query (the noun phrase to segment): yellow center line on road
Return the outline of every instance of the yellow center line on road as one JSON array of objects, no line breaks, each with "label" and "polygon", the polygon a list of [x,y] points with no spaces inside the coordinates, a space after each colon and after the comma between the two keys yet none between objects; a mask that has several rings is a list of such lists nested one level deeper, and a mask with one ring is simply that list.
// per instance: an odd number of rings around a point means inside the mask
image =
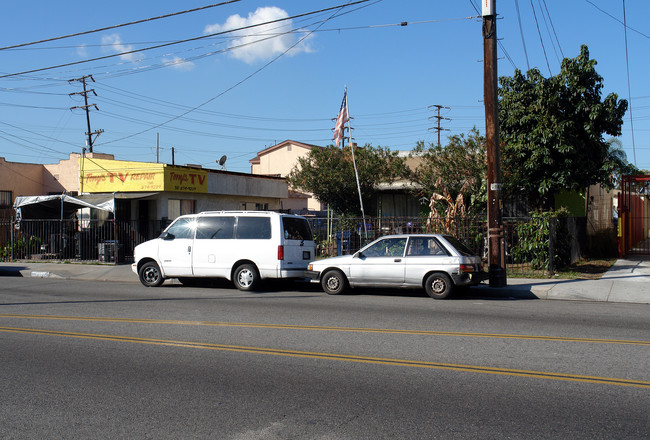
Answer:
[{"label": "yellow center line on road", "polygon": [[167,346],[260,354],[351,362],[419,368],[437,369],[510,376],[600,384],[605,385],[633,387],[650,389],[650,381],[643,381],[627,379],[557,373],[527,370],[512,369],[411,360],[315,352],[244,346],[186,341],[181,341],[100,334],[82,333],[35,329],[7,327],[0,327],[1,332],[55,336],[73,338]]},{"label": "yellow center line on road", "polygon": [[531,340],[546,341],[569,342],[598,343],[632,345],[650,346],[650,341],[588,338],[564,337],[486,333],[456,332],[398,329],[357,328],[351,327],[320,326],[273,324],[197,321],[143,319],[67,316],[47,315],[15,314],[0,314],[0,318],[21,319],[77,321],[95,322],[130,323],[176,325],[253,328],[281,329],[296,330],[327,331],[391,334],[424,335],[481,338]]}]

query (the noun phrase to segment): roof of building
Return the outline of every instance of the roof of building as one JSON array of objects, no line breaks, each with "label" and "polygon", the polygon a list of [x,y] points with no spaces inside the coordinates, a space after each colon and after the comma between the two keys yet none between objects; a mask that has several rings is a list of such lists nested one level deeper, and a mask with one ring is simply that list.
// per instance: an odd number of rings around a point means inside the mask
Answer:
[{"label": "roof of building", "polygon": [[304,148],[310,150],[315,147],[318,148],[323,148],[320,146],[314,145],[291,140],[286,140],[282,142],[267,148],[257,153],[257,156],[249,161],[250,163],[255,164],[260,164],[260,157],[267,154],[284,147],[288,145],[293,145]]}]

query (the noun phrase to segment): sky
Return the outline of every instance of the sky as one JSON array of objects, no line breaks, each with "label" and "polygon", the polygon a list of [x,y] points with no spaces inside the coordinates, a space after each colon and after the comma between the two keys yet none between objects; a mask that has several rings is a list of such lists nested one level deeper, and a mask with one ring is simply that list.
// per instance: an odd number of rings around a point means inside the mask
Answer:
[{"label": "sky", "polygon": [[[321,146],[332,144],[334,122],[347,86],[353,142],[408,152],[419,142],[438,143],[437,106],[441,106],[440,135],[443,146],[449,136],[465,133],[475,127],[484,135],[482,40],[479,0],[372,0],[357,4],[344,0],[242,0],[163,18],[156,17],[217,4],[216,0],[76,2],[29,1],[6,3],[0,21],[0,156],[11,162],[55,163],[86,147],[87,125],[82,82],[73,80],[86,76],[91,130],[103,132],[93,137],[93,152],[112,154],[119,160],[173,163],[201,165],[206,168],[223,169],[217,162],[226,155],[224,170],[249,173],[251,159],[264,149],[288,139]],[[611,92],[631,102],[619,139],[630,163],[650,171],[650,33],[648,0],[496,0],[498,20],[498,76],[511,76],[516,69],[538,68],[546,78],[559,73],[561,58],[578,56],[581,44],[586,44],[603,80],[603,98]]]}]

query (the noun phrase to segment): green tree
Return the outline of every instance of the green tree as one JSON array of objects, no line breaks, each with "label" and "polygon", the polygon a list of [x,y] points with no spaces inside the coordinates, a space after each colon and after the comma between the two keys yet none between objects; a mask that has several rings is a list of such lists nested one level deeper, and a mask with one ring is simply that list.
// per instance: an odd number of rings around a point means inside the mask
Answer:
[{"label": "green tree", "polygon": [[422,194],[433,201],[432,210],[444,215],[484,213],[487,208],[486,189],[487,167],[485,138],[479,134],[477,129],[473,128],[467,135],[463,134],[450,136],[447,146],[438,146],[432,143],[427,148],[423,142],[419,142],[411,155],[419,158],[420,162],[413,172],[412,179],[420,185]]},{"label": "green tree", "polygon": [[595,70],[596,60],[590,59],[587,46],[583,45],[577,58],[564,58],[559,75],[544,78],[538,69],[531,69],[525,76],[517,69],[512,77],[501,77],[499,92],[499,123],[502,146],[502,167],[505,192],[512,195],[524,193],[535,208],[549,209],[552,205],[553,195],[561,190],[574,190],[581,191],[591,184],[600,184],[608,188],[614,184],[612,166],[616,166],[616,162],[611,161],[610,146],[604,139],[604,135],[616,136],[620,135],[627,104],[627,100],[619,100],[617,94],[611,93],[601,100],[602,83],[603,79]]},{"label": "green tree", "polygon": [[[621,141],[616,138],[610,138],[607,142],[609,146],[607,158],[603,166],[604,170],[611,174],[614,187],[618,186],[623,175],[632,175],[645,174],[635,166],[627,161],[627,156],[623,149]],[[612,189],[612,187],[606,187],[607,190]]]},{"label": "green tree", "polygon": [[[347,215],[361,215],[358,192],[352,159],[351,148],[337,148],[333,146],[311,149],[309,155],[299,159],[296,165],[287,177],[287,181],[290,187],[303,190],[312,193],[320,201],[328,204],[336,212]],[[391,182],[408,174],[404,158],[398,157],[398,152],[391,152],[388,148],[376,147],[367,144],[361,148],[355,148],[355,158],[364,207],[369,206],[378,183]]]}]

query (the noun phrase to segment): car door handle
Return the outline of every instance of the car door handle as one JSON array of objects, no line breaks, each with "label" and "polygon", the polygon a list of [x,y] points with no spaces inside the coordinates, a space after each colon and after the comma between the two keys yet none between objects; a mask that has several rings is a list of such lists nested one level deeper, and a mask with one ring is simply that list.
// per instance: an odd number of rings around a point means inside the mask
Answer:
[{"label": "car door handle", "polygon": [[394,262],[401,262],[402,261],[401,258],[398,258],[394,259]]},{"label": "car door handle", "polygon": [[189,253],[191,253],[191,246],[188,246],[187,251]]}]

